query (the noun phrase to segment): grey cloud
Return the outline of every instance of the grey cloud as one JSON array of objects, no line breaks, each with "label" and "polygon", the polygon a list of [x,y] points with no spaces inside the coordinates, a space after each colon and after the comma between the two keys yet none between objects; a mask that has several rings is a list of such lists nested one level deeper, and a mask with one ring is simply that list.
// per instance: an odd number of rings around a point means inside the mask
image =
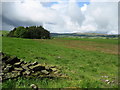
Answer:
[{"label": "grey cloud", "polygon": [[[24,18],[23,19],[25,18],[20,16],[19,16],[15,13],[17,13],[15,9],[16,7],[13,5],[16,3],[12,2],[3,2],[2,5],[2,17],[3,29],[5,29],[5,25],[7,25],[8,27],[8,25],[16,27],[21,26],[29,26],[38,25],[42,25],[42,22],[38,22],[40,23],[30,20],[25,20],[25,21],[20,19]],[[27,13],[26,14],[27,16]]]},{"label": "grey cloud", "polygon": [[41,3],[37,2],[34,0],[28,1],[30,0],[19,0],[23,2],[16,3],[12,2],[4,2],[2,8],[3,8],[2,11],[3,11],[1,16],[2,16],[3,27],[4,31],[6,29],[11,30],[11,28],[19,26],[24,26],[43,25],[44,27],[52,32],[92,32],[111,33],[116,33],[117,31],[117,9],[116,3],[103,3],[105,2],[97,3],[91,3],[89,4],[84,12],[83,13],[78,5],[77,7],[77,0],[73,2],[71,0],[66,3],[62,2],[62,1],[57,4],[53,4],[52,6],[48,7],[43,6]]}]

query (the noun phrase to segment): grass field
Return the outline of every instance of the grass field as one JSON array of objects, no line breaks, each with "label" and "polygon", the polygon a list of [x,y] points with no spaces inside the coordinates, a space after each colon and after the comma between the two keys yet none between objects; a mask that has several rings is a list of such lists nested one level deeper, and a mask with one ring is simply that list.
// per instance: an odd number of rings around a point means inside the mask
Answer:
[{"label": "grass field", "polygon": [[[15,55],[19,58],[24,60],[28,62],[30,61],[32,62],[36,61],[40,63],[46,63],[51,65],[55,65],[61,68],[62,73],[66,74],[69,78],[65,78],[47,79],[47,78],[40,80],[42,79],[32,79],[20,78],[17,80],[8,80],[2,83],[4,89],[5,88],[29,88],[30,85],[34,83],[34,84],[38,85],[39,88],[116,88],[118,87],[117,83],[118,75],[118,40],[112,39],[87,39],[60,38],[56,38],[48,40],[38,39],[26,39],[18,38],[2,37],[2,51],[6,53],[11,55]],[[36,59],[36,57],[43,57],[40,59]]]},{"label": "grass field", "polygon": [[0,35],[3,35],[1,34],[6,35],[10,32],[9,31],[1,30],[0,30]]}]

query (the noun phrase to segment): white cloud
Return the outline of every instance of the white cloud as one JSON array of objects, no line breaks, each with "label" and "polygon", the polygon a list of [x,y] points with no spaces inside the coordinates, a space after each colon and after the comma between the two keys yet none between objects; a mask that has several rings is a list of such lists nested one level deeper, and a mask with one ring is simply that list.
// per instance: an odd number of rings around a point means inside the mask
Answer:
[{"label": "white cloud", "polygon": [[92,2],[119,2],[119,0],[89,0]]},{"label": "white cloud", "polygon": [[3,23],[6,23],[4,24],[3,25],[3,29],[13,28],[13,26],[17,26],[22,25],[22,26],[39,25],[43,25],[44,27],[52,32],[93,32],[109,33],[107,34],[113,33],[117,33],[118,27],[117,22],[118,18],[117,9],[117,3],[113,2],[112,3],[106,2],[108,3],[102,2],[98,2],[96,3],[92,2],[88,5],[86,4],[85,3],[83,7],[79,7],[77,3],[77,0],[66,0],[65,2],[63,1],[58,0],[58,3],[53,5],[49,7],[46,7],[41,3],[37,0],[18,0],[21,2],[12,2],[6,3],[8,2],[3,3],[3,14],[2,12],[3,18]]},{"label": "white cloud", "polygon": [[[118,7],[117,5],[119,4],[115,3],[107,2],[107,3],[105,2],[103,3],[90,3],[92,4],[88,5],[88,8],[85,15],[86,17],[87,22],[91,24],[93,23],[97,25],[97,27],[96,31],[99,32],[106,32],[108,33],[112,31],[113,30],[115,30],[117,33],[118,29]],[[89,20],[87,19],[91,18],[91,20]]]},{"label": "white cloud", "polygon": [[83,7],[81,7],[81,11],[83,12],[87,10],[87,5],[85,3]]}]

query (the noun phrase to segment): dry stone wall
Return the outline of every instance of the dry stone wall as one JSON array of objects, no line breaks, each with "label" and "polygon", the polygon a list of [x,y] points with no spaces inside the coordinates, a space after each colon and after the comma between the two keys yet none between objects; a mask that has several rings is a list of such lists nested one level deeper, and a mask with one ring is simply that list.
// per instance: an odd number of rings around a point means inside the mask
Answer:
[{"label": "dry stone wall", "polygon": [[4,53],[0,53],[1,60],[2,64],[1,69],[2,67],[2,72],[0,73],[0,77],[2,81],[9,79],[13,79],[19,77],[23,77],[38,78],[47,78],[45,77],[50,78],[59,77],[63,77],[63,76],[60,72],[60,71],[56,66],[52,66],[43,64],[39,64],[38,62],[28,63],[23,61],[19,59],[15,56],[10,56]]}]

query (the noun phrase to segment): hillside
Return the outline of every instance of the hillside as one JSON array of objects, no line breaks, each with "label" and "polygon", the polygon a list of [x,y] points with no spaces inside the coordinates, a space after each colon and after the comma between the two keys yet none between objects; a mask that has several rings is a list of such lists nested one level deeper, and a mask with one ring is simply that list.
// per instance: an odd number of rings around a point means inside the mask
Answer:
[{"label": "hillside", "polygon": [[[112,38],[116,38],[120,37],[120,35],[110,35],[97,33],[50,33],[50,36],[53,37],[86,37],[84,38],[89,37],[94,37],[98,38],[100,37],[104,37],[107,38],[105,37]],[[8,31],[2,30],[4,31],[0,31],[1,35],[4,34],[2,35],[6,35],[10,32]]]},{"label": "hillside", "polygon": [[99,38],[99,37],[112,38],[118,38],[118,35],[110,35],[97,33],[51,33],[51,36],[56,37],[94,37]]}]

